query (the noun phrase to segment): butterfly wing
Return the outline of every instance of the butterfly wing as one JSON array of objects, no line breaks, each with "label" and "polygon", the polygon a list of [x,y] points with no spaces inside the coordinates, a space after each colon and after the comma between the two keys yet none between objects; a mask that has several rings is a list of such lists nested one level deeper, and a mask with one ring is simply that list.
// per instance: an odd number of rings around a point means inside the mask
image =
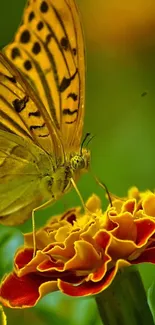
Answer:
[{"label": "butterfly wing", "polygon": [[39,99],[44,105],[48,114],[53,121],[57,130],[61,135],[65,151],[78,150],[80,145],[83,127],[84,111],[85,75],[84,47],[82,30],[78,11],[74,0],[29,0],[23,16],[22,24],[17,31],[14,41],[4,49],[7,56],[22,72],[27,78],[35,90]]},{"label": "butterfly wing", "polygon": [[32,88],[22,75],[16,68],[6,57],[4,54],[0,53],[0,128],[9,132],[12,132],[25,138],[27,138],[35,143],[39,146],[43,148],[47,152],[53,154],[53,157],[63,157],[63,149],[61,143],[60,137],[55,129],[54,122],[49,117],[48,113],[44,107],[43,103],[38,98]]},{"label": "butterfly wing", "polygon": [[63,158],[63,148],[53,122],[49,117],[42,102],[38,98],[28,82],[24,79],[22,74],[9,61],[4,54],[0,53],[0,223],[7,225],[12,225],[21,223],[32,216],[32,210],[51,198],[47,190],[47,179],[46,175],[52,175],[54,168],[57,163],[57,158]]},{"label": "butterfly wing", "polygon": [[6,58],[4,54],[0,53],[0,195],[1,199],[0,212],[0,223],[13,225],[21,222],[30,217],[34,208],[38,206],[45,198],[43,178],[49,174],[50,165],[46,153],[51,155],[56,164],[64,161],[64,150],[79,149],[82,131],[84,108],[84,55],[82,31],[76,6],[73,0],[30,0],[24,12],[23,23],[18,30],[13,43],[8,46],[4,51],[9,59]]},{"label": "butterfly wing", "polygon": [[[41,172],[45,172],[45,164],[48,170],[48,156],[39,147],[34,145],[31,141],[28,141],[21,137],[2,130],[0,130],[0,203],[0,223],[7,225],[11,225],[23,223],[27,219],[32,216],[32,210],[38,206],[46,199],[45,194],[46,191],[44,190],[41,176]],[[40,167],[41,161],[44,166],[44,170],[38,168],[38,164]]]}]

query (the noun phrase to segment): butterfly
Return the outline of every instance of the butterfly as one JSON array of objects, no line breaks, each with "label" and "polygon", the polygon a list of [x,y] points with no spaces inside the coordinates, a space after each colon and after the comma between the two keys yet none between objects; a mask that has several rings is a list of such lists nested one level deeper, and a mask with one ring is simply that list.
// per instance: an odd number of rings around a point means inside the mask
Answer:
[{"label": "butterfly", "polygon": [[25,8],[22,23],[17,31],[13,42],[3,49],[0,53],[0,201],[0,224],[13,225],[22,223],[32,216],[34,210],[46,202],[54,202],[73,187],[82,173],[88,170],[90,162],[90,152],[81,145],[84,118],[85,76],[85,62],[83,34],[78,10],[74,0],[29,0]]}]

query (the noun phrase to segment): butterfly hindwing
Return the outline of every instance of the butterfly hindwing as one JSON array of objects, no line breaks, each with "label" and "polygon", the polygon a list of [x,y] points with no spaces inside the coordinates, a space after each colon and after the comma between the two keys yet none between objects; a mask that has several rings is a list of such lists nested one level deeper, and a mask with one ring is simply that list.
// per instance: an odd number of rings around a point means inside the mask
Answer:
[{"label": "butterfly hindwing", "polygon": [[43,188],[43,183],[41,177],[41,173],[46,173],[46,167],[48,173],[48,157],[40,148],[29,141],[22,138],[18,136],[2,130],[0,130],[0,196],[1,200],[0,209],[0,223],[4,223],[5,225],[9,225],[20,224],[32,215],[32,210],[38,206],[45,198],[45,194]]},{"label": "butterfly hindwing", "polygon": [[22,24],[19,28],[12,43],[5,48],[5,52],[8,57],[23,73],[28,79],[35,90],[38,96],[46,108],[47,112],[54,122],[56,129],[60,131],[65,150],[68,151],[74,148],[74,150],[79,149],[82,133],[84,113],[85,71],[84,50],[82,30],[78,11],[74,0],[30,0],[25,9],[23,17]]}]

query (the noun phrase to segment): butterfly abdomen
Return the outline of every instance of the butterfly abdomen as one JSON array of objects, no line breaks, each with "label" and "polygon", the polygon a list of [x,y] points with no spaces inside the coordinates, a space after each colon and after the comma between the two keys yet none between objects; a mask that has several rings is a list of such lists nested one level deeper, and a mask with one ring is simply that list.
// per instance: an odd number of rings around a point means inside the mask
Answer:
[{"label": "butterfly abdomen", "polygon": [[62,196],[62,195],[70,190],[72,186],[71,178],[73,178],[77,182],[79,178],[82,173],[88,171],[88,169],[90,161],[90,152],[84,148],[81,153],[82,154],[71,154],[68,158],[66,163],[57,167],[51,176],[52,177],[48,179],[46,187],[51,194],[52,197],[56,200]]}]

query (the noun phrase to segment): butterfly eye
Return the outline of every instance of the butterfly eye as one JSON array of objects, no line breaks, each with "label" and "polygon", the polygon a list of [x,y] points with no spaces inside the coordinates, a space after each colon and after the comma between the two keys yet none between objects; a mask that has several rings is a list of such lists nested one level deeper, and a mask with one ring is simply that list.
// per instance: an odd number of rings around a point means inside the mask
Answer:
[{"label": "butterfly eye", "polygon": [[76,155],[72,157],[70,163],[71,161],[71,167],[74,171],[79,169],[83,169],[85,166],[85,161],[83,157],[84,156],[78,155]]}]

